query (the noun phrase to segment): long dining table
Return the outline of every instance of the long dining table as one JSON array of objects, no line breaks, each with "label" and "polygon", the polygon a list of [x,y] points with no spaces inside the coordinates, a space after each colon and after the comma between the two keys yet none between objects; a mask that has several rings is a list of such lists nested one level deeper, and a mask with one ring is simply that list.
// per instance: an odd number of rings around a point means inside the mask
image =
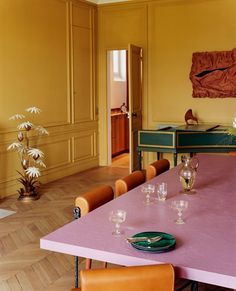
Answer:
[{"label": "long dining table", "polygon": [[[176,277],[183,278],[229,288],[236,289],[236,157],[226,155],[206,154],[197,155],[199,162],[196,179],[194,186],[196,193],[191,195],[182,194],[178,173],[180,165],[177,166],[147,182],[155,185],[161,182],[166,182],[168,186],[168,195],[166,201],[158,201],[154,196],[152,205],[144,205],[145,195],[141,191],[141,185],[84,216],[67,224],[42,238],[39,246],[44,249],[76,256],[90,258],[125,266],[171,263],[175,269]],[[126,238],[145,231],[159,231],[173,235],[177,241],[174,249],[168,252],[161,253],[149,252],[136,249],[126,241]],[[121,209],[126,210],[127,216],[125,221],[121,226],[124,234],[117,236],[111,235],[115,225],[108,220],[110,210]],[[188,200],[188,208],[183,214],[185,224],[176,225],[177,212],[170,207],[173,200]]]}]

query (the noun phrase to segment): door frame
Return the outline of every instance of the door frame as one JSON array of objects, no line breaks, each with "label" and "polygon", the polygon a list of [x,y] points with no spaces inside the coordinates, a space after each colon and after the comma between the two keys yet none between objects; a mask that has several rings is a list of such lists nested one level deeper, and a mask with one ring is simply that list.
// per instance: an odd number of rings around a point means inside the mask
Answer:
[{"label": "door frame", "polygon": [[[126,46],[114,46],[106,47],[104,46],[100,48],[99,52],[97,72],[99,72],[97,80],[97,95],[98,97],[96,107],[96,115],[98,119],[98,130],[99,134],[98,139],[98,155],[99,159],[98,164],[100,166],[107,166],[111,165],[111,154],[107,153],[109,152],[108,148],[109,148],[108,144],[111,139],[109,135],[108,129],[108,123],[112,121],[110,121],[110,114],[108,105],[107,86],[107,52],[111,50],[128,50],[128,42]],[[147,129],[149,123],[147,111],[148,107],[148,99],[147,76],[147,59],[146,50],[145,46],[140,45],[144,48],[143,61],[143,91],[142,102],[142,127]],[[146,162],[148,155],[146,152],[143,156],[143,162],[147,163]],[[107,162],[110,158],[110,163]]]},{"label": "door frame", "polygon": [[143,112],[142,108],[143,98],[143,51],[142,47],[131,44],[129,44],[128,49],[128,75],[129,85],[128,89],[129,93],[128,92],[129,106],[129,147],[130,151],[129,168],[130,172],[138,169],[138,156],[136,155],[136,151],[138,144],[138,133],[137,131],[142,129],[142,118]]},{"label": "door frame", "polygon": [[108,165],[109,167],[112,163],[112,144],[111,125],[111,105],[110,86],[110,67],[109,69],[110,61],[110,52],[113,50],[107,50],[106,53],[106,61],[107,59],[106,65],[107,63],[106,72],[106,78],[107,96],[107,134],[108,140],[107,155],[107,159]]},{"label": "door frame", "polygon": [[[126,68],[127,70],[128,52],[128,47],[126,48],[114,48],[106,50],[106,86],[107,92],[106,96],[107,108],[107,145],[107,164],[109,167],[112,163],[112,145],[111,126],[111,105],[110,86],[110,77],[109,70],[110,72],[109,63],[110,65],[109,54],[110,52],[116,50],[125,50],[126,52]],[[129,86],[128,81],[129,83],[128,76],[127,78],[127,86]],[[129,130],[130,132],[130,127]]]}]

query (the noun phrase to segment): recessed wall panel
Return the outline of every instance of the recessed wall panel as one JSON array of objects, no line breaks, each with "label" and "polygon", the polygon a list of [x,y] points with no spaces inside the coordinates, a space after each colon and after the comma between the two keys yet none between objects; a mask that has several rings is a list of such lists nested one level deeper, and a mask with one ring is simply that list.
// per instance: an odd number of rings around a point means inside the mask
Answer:
[{"label": "recessed wall panel", "polygon": [[2,147],[0,158],[1,167],[0,176],[0,183],[14,179],[16,179],[18,176],[17,170],[21,170],[19,157],[17,153],[12,151],[7,151],[7,146],[4,145],[4,148]]},{"label": "recessed wall panel", "polygon": [[76,26],[87,28],[91,28],[91,7],[90,7],[86,5],[86,6],[80,3],[79,5],[72,5],[72,23],[75,27]]},{"label": "recessed wall panel", "polygon": [[74,100],[74,108],[75,122],[89,121],[93,119],[93,105],[92,72],[92,45],[91,30],[84,28],[73,26],[73,68]]},{"label": "recessed wall panel", "polygon": [[43,110],[39,118],[42,123],[50,125],[65,124],[69,122],[69,75],[69,48],[68,38],[69,34],[68,23],[68,1],[54,0],[41,1],[35,0],[17,0],[11,1],[5,0],[1,0],[0,9],[0,96],[1,119],[0,129],[5,129],[13,126],[8,120],[8,117],[16,113],[20,113],[26,108],[32,106],[38,106]]},{"label": "recessed wall panel", "polygon": [[65,140],[60,140],[52,142],[48,144],[44,144],[40,147],[45,154],[45,163],[47,167],[46,169],[53,169],[57,167],[61,167],[67,165],[71,162],[70,149],[70,139],[63,139]]},{"label": "recessed wall panel", "polygon": [[90,133],[85,133],[75,137],[74,140],[74,160],[77,161],[78,161],[95,157],[95,146],[94,148],[95,142],[95,136],[94,132],[88,132]]}]

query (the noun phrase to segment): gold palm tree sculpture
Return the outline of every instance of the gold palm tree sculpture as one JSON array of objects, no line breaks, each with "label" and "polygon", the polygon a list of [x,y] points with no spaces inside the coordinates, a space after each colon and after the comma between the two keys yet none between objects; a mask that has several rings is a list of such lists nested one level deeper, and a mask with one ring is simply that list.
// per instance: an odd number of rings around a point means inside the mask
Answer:
[{"label": "gold palm tree sculpture", "polygon": [[[39,186],[39,182],[38,178],[41,174],[40,169],[47,166],[43,163],[44,154],[41,150],[30,145],[30,137],[37,135],[49,135],[48,131],[40,125],[36,125],[29,120],[25,120],[26,116],[23,114],[19,114],[17,113],[8,119],[20,122],[17,126],[17,141],[15,141],[8,146],[7,150],[12,150],[18,152],[20,160],[22,171],[16,171],[20,174],[20,178],[16,179],[23,185],[18,191],[19,195],[18,199],[26,201],[31,200],[35,200],[39,198],[39,194],[37,190]],[[38,114],[42,111],[36,107],[30,107],[25,110],[29,114]]]}]

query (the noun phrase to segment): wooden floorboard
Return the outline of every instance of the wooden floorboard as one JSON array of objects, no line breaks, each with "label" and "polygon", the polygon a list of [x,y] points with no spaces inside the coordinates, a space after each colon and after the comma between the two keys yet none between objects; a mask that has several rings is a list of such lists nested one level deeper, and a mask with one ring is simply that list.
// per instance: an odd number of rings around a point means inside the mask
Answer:
[{"label": "wooden floorboard", "polygon": [[[128,174],[128,156],[123,154],[121,158],[115,158],[111,167],[101,167],[73,175],[45,185],[42,185],[40,189],[41,196],[39,200],[27,203],[17,200],[17,194],[0,201],[0,208],[16,211],[16,213],[0,220],[0,291],[68,291],[73,287],[74,281],[74,262],[72,256],[47,251],[39,248],[39,242],[40,238],[56,229],[73,220],[72,211],[75,199],[79,195],[88,190],[99,185],[108,184],[114,188],[114,182],[119,178]],[[200,290],[204,291],[211,290],[227,290],[215,286],[201,285]],[[93,268],[102,267],[101,262],[93,262]],[[80,268],[84,268],[84,260],[80,259]],[[115,267],[110,264],[109,267]]]}]

